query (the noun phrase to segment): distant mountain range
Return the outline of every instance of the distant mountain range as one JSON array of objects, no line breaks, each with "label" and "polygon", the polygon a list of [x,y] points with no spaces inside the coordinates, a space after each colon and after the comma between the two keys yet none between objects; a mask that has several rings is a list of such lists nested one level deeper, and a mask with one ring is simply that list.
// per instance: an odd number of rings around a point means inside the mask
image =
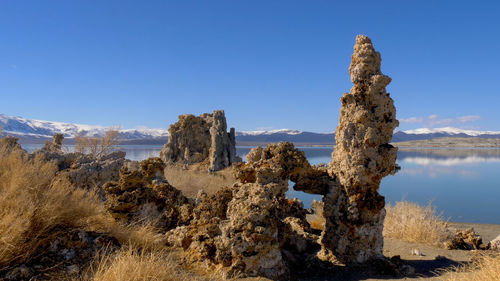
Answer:
[{"label": "distant mountain range", "polygon": [[[20,117],[16,117],[0,114],[0,127],[3,128],[3,135],[11,135],[19,138],[21,143],[42,143],[57,133],[62,133],[65,137],[65,142],[70,143],[74,142],[74,136],[78,134],[85,134],[93,136],[98,136],[103,134],[108,128],[103,126],[86,125],[58,122],[28,119]],[[271,142],[288,141],[295,143],[297,145],[334,145],[334,133],[318,133],[285,129],[278,130],[258,131],[236,131],[236,140],[238,145],[263,145]],[[419,140],[424,140],[442,137],[455,137],[468,138],[472,137],[487,138],[500,138],[500,131],[483,131],[467,130],[448,127],[444,128],[435,128],[431,129],[427,128],[395,132],[392,141],[397,142]],[[119,137],[122,144],[164,144],[168,138],[168,130],[163,128],[156,129],[148,128],[139,128],[135,129],[119,129]]]}]

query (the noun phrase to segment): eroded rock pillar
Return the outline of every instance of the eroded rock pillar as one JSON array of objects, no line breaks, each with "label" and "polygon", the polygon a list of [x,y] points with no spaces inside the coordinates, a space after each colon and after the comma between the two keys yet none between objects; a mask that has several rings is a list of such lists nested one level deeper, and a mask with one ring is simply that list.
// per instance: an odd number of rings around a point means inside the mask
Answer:
[{"label": "eroded rock pillar", "polygon": [[381,59],[380,53],[374,50],[371,40],[363,35],[357,35],[349,71],[353,84],[350,93],[345,93],[341,98],[341,105],[339,123],[336,129],[336,143],[329,168],[329,173],[336,176],[338,187],[331,188],[324,198],[324,212],[326,219],[325,229],[321,239],[324,252],[330,252],[339,259],[345,262],[364,262],[370,259],[382,256],[383,242],[382,232],[385,215],[385,199],[378,192],[381,179],[396,170],[396,159],[397,149],[388,143],[392,137],[393,131],[398,125],[396,118],[396,111],[392,100],[385,88],[390,83],[391,78],[382,74],[380,69]]}]

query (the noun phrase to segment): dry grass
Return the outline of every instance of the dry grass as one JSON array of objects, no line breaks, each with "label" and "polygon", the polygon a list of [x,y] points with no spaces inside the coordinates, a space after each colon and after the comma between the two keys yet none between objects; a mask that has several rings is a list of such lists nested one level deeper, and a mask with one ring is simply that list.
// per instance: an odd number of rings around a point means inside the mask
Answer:
[{"label": "dry grass", "polygon": [[215,276],[211,277],[203,277],[185,270],[179,263],[179,258],[168,252],[163,250],[156,250],[150,251],[137,249],[133,246],[129,246],[110,256],[106,255],[96,257],[94,264],[87,273],[85,280],[100,281],[137,281],[141,280],[164,281],[174,281],[191,280],[195,281],[202,280],[219,280]]},{"label": "dry grass", "polygon": [[183,194],[189,197],[195,197],[199,190],[203,189],[207,194],[212,195],[223,187],[228,186],[232,186],[236,180],[232,174],[232,167],[213,173],[207,173],[207,169],[203,169],[203,167],[194,165],[186,168],[181,165],[167,165],[164,171],[166,180],[175,187],[183,192]]},{"label": "dry grass", "polygon": [[481,255],[477,257],[469,264],[459,267],[443,271],[438,273],[440,276],[440,280],[447,281],[486,281],[484,280],[493,281],[500,281],[500,253],[491,253],[488,255]]},{"label": "dry grass", "polygon": [[441,214],[437,214],[435,208],[429,203],[426,207],[406,201],[401,201],[392,206],[389,203],[386,207],[387,213],[384,224],[384,229],[383,233],[385,237],[398,239],[403,241],[421,243],[437,246],[441,246],[443,241],[449,236],[449,232],[447,229],[447,222],[443,219]]},{"label": "dry grass", "polygon": [[[27,154],[21,151],[10,152],[1,145],[0,150],[0,271],[7,269],[44,255],[43,247],[70,229],[81,229],[103,233],[116,238],[123,245],[128,245],[111,256],[101,255],[96,257],[94,263],[79,280],[209,280],[186,270],[180,266],[181,258],[170,254],[165,246],[164,235],[151,224],[139,223],[132,225],[123,225],[116,222],[106,211],[95,193],[75,188],[63,177],[56,175],[57,167],[52,163],[44,161],[41,157],[29,158]],[[51,276],[56,280],[69,280],[57,274],[65,272],[53,272]],[[216,281],[220,278],[209,278]]]},{"label": "dry grass", "polygon": [[102,137],[92,137],[84,135],[75,135],[75,151],[86,154],[90,154],[96,157],[100,157],[108,154],[115,150],[117,145],[119,144],[118,137],[118,130],[114,129],[108,129]]},{"label": "dry grass", "polygon": [[40,246],[54,239],[69,228],[77,228],[105,233],[116,238],[123,244],[132,244],[135,248],[148,249],[163,247],[163,237],[151,224],[123,225],[116,222],[105,210],[95,193],[80,189],[75,189],[64,177],[56,177],[57,167],[52,163],[44,161],[40,158],[28,159],[27,155],[20,151],[9,153],[5,147],[0,147],[0,270],[13,264],[24,262],[38,255]]},{"label": "dry grass", "polygon": [[14,152],[9,154],[4,147],[0,147],[0,268],[14,262],[23,262],[36,254],[39,247],[48,241],[58,236],[61,227],[82,227],[89,224],[95,218],[102,216],[103,211],[93,198],[94,195],[82,190],[74,190],[65,179],[61,178],[55,181],[54,178],[57,168],[51,163],[44,162],[41,158],[28,159],[27,155],[19,151]]}]

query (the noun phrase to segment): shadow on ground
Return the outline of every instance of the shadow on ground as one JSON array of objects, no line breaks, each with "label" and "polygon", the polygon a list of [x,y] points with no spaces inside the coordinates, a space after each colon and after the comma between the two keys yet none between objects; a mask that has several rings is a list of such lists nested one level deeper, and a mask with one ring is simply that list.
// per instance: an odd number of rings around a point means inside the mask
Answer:
[{"label": "shadow on ground", "polygon": [[443,257],[438,259],[426,260],[398,260],[399,265],[398,268],[408,269],[405,265],[409,266],[414,269],[414,273],[408,274],[401,273],[388,263],[382,262],[376,262],[361,266],[330,266],[329,268],[319,265],[306,268],[297,268],[291,275],[291,280],[298,281],[314,281],[318,280],[327,281],[337,281],[380,280],[395,280],[409,278],[427,278],[436,277],[439,271],[445,269],[455,267],[464,263],[459,262]]}]

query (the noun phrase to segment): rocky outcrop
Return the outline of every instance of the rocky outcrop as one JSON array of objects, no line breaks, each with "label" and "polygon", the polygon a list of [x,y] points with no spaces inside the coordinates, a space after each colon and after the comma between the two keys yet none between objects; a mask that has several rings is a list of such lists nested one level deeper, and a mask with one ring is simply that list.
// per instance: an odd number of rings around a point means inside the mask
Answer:
[{"label": "rocky outcrop", "polygon": [[119,173],[119,182],[114,181],[106,183],[103,187],[106,197],[105,206],[115,219],[128,223],[140,221],[141,222],[149,221],[155,223],[157,227],[169,230],[178,226],[188,224],[191,218],[193,205],[191,201],[187,198],[178,190],[170,185],[163,176],[164,163],[158,158],[150,158],[140,162],[134,161],[130,161],[124,164]]},{"label": "rocky outcrop", "polygon": [[41,149],[41,151],[46,152],[60,152],[62,148],[62,144],[63,138],[64,138],[62,134],[55,134],[53,137],[52,141],[46,141],[44,145]]},{"label": "rocky outcrop", "polygon": [[35,256],[26,263],[16,267],[0,275],[0,280],[9,280],[13,281],[22,280],[70,280],[77,279],[88,267],[94,258],[99,254],[104,255],[109,254],[117,250],[121,247],[120,243],[116,239],[105,234],[77,229],[65,229],[64,231],[60,231],[60,235],[40,246],[38,252],[44,254]]},{"label": "rocky outcrop", "polygon": [[212,197],[200,192],[198,205],[193,210],[194,217],[189,226],[177,228],[166,234],[167,240],[171,245],[183,248],[189,261],[209,261],[209,263],[221,266],[227,277],[242,276],[262,276],[273,279],[286,279],[292,264],[298,264],[319,249],[318,236],[313,234],[306,219],[306,213],[300,200],[291,200],[286,198],[285,194],[288,189],[288,180],[292,178],[296,180],[313,168],[306,159],[304,153],[294,148],[293,144],[283,142],[278,144],[270,144],[264,149],[258,147],[251,150],[247,163],[237,165],[236,174],[238,181],[233,187],[222,189]]},{"label": "rocky outcrop", "polygon": [[493,250],[500,250],[500,235],[498,236],[494,239],[492,240],[488,243],[487,248]]},{"label": "rocky outcrop", "polygon": [[100,189],[106,182],[118,180],[119,171],[125,162],[125,157],[126,153],[122,151],[115,151],[111,153],[97,157],[91,154],[85,154],[77,152],[65,153],[62,149],[62,144],[63,136],[60,134],[55,134],[52,141],[47,141],[42,148],[32,153],[29,157],[38,157],[47,161],[53,161],[59,168],[58,177],[66,177],[75,187],[87,189],[94,188]]},{"label": "rocky outcrop", "polygon": [[480,245],[482,244],[482,238],[475,232],[473,228],[470,228],[465,230],[459,229],[456,230],[454,236],[453,234],[451,238],[444,242],[444,247],[450,250],[454,249],[469,250],[476,250],[480,249]]},{"label": "rocky outcrop", "polygon": [[170,126],[168,141],[160,153],[161,159],[166,163],[175,163],[192,164],[204,162],[208,165],[209,171],[217,171],[229,166],[242,160],[236,155],[235,140],[235,132],[233,127],[228,133],[224,111],[220,110],[216,110],[211,114],[206,113],[199,116],[195,116],[190,114],[180,115],[178,122]]},{"label": "rocky outcrop", "polygon": [[339,259],[345,262],[364,262],[373,258],[382,257],[383,238],[382,234],[383,222],[385,215],[384,207],[385,203],[384,198],[378,192],[380,182],[382,178],[396,171],[396,159],[397,149],[389,144],[394,130],[398,125],[396,118],[396,112],[393,101],[385,89],[392,79],[382,74],[380,69],[381,59],[380,53],[374,50],[371,40],[363,35],[357,35],[349,71],[353,84],[350,93],[345,93],[341,98],[341,105],[339,123],[336,129],[336,142],[329,170],[330,174],[335,175],[341,188],[331,188],[324,198],[324,212],[326,219],[326,225],[322,237],[322,243],[324,251],[330,251]]}]

